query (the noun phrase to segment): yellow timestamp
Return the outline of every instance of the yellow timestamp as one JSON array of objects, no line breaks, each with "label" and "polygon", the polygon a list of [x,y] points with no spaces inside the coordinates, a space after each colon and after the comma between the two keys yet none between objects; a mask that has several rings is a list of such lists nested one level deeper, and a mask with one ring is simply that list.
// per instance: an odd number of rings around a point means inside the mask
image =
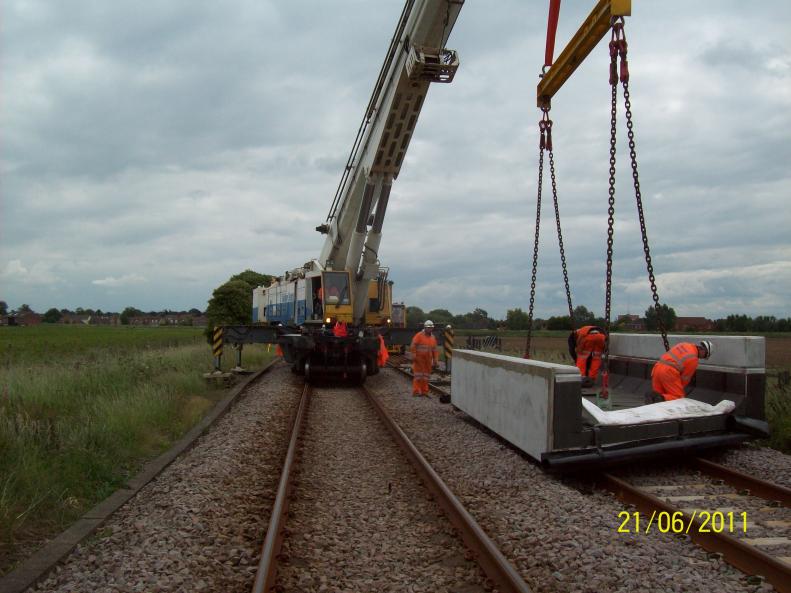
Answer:
[{"label": "yellow timestamp", "polygon": [[747,512],[736,513],[715,511],[714,512],[694,510],[690,516],[682,512],[654,511],[649,518],[638,511],[631,512],[627,511],[619,512],[618,517],[621,522],[617,530],[618,533],[648,533],[653,529],[661,533],[688,534],[692,530],[699,533],[733,533],[738,532],[747,533]]}]

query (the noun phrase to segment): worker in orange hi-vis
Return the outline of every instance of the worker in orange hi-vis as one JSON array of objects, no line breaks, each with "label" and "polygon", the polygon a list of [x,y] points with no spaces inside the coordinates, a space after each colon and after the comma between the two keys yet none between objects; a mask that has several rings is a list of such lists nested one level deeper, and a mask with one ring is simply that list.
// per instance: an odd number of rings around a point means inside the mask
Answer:
[{"label": "worker in orange hi-vis", "polygon": [[424,324],[424,328],[413,337],[410,348],[410,352],[413,357],[412,369],[413,375],[413,396],[424,396],[428,397],[429,387],[429,382],[432,369],[436,367],[438,363],[439,357],[438,347],[436,339],[431,335],[435,324],[430,320],[426,320]]},{"label": "worker in orange hi-vis", "polygon": [[383,337],[380,333],[378,336],[379,342],[379,349],[377,355],[377,365],[380,367],[384,367],[389,359],[389,354]]},{"label": "worker in orange hi-vis", "polygon": [[602,356],[606,346],[606,334],[603,329],[597,326],[587,325],[573,331],[569,337],[569,349],[583,378],[582,387],[589,387],[593,385],[598,376],[602,361]]},{"label": "worker in orange hi-vis", "polygon": [[695,344],[685,342],[677,344],[664,354],[660,358],[653,368],[652,373],[652,388],[656,395],[653,396],[653,401],[668,401],[686,397],[685,388],[690,382],[696,372],[700,358],[707,359],[711,356],[712,344],[708,339]]}]

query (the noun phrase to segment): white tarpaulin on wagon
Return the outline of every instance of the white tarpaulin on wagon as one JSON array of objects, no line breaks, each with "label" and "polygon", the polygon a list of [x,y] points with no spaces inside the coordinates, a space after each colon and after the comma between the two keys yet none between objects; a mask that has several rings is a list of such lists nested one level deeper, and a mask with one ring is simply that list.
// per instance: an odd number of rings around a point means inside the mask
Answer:
[{"label": "white tarpaulin on wagon", "polygon": [[629,425],[697,417],[727,414],[733,411],[735,407],[735,403],[729,400],[724,400],[713,406],[697,400],[686,398],[656,403],[628,409],[612,411],[605,411],[583,397],[582,402],[584,408],[595,420],[600,425]]}]

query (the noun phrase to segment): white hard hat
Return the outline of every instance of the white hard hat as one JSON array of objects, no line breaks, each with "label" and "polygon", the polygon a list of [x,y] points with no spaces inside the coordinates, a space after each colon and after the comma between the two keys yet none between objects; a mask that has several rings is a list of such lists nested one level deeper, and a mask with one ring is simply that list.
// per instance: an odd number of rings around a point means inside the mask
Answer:
[{"label": "white hard hat", "polygon": [[706,354],[704,358],[710,358],[710,357],[712,353],[712,342],[708,340],[704,340],[699,343],[699,346],[705,349],[706,350]]},{"label": "white hard hat", "polygon": [[434,323],[430,320],[426,320],[424,323],[424,327],[428,328],[432,328],[434,327]]}]

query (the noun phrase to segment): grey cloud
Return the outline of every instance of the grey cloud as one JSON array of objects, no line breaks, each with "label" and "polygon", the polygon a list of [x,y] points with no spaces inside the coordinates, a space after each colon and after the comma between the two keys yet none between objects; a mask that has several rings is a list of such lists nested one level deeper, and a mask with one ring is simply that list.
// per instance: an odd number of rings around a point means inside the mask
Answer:
[{"label": "grey cloud", "polygon": [[[323,238],[312,229],[325,217],[402,3],[234,2],[228,5],[174,1],[153,8],[133,3],[3,3],[2,78],[6,92],[0,111],[3,133],[0,239],[0,269],[59,281],[57,292],[43,282],[32,293],[21,277],[3,278],[3,300],[43,305],[160,308],[202,307],[214,287],[244,267],[277,274],[318,255]],[[679,311],[789,314],[783,300],[789,271],[780,264],[772,281],[750,273],[750,266],[790,261],[788,229],[790,91],[786,61],[788,3],[770,2],[747,15],[739,2],[643,3],[628,22],[633,102],[644,203],[657,274],[667,283],[667,300]],[[431,88],[401,175],[394,186],[381,252],[401,298],[425,308],[444,307],[460,313],[481,306],[495,316],[528,303],[536,188],[537,149],[535,91],[546,23],[545,8],[513,0],[496,4],[466,2],[449,44],[460,51],[462,66],[454,84]],[[606,51],[600,46],[553,102],[556,159],[564,235],[575,302],[602,310],[609,122]],[[615,306],[642,312],[650,301],[622,127],[619,134]],[[547,178],[536,314],[560,314],[565,309]],[[556,54],[589,9],[580,2],[563,4]],[[128,275],[149,278],[147,286],[112,287],[91,281]],[[697,270],[705,271],[698,292],[678,292],[677,285]]]}]

